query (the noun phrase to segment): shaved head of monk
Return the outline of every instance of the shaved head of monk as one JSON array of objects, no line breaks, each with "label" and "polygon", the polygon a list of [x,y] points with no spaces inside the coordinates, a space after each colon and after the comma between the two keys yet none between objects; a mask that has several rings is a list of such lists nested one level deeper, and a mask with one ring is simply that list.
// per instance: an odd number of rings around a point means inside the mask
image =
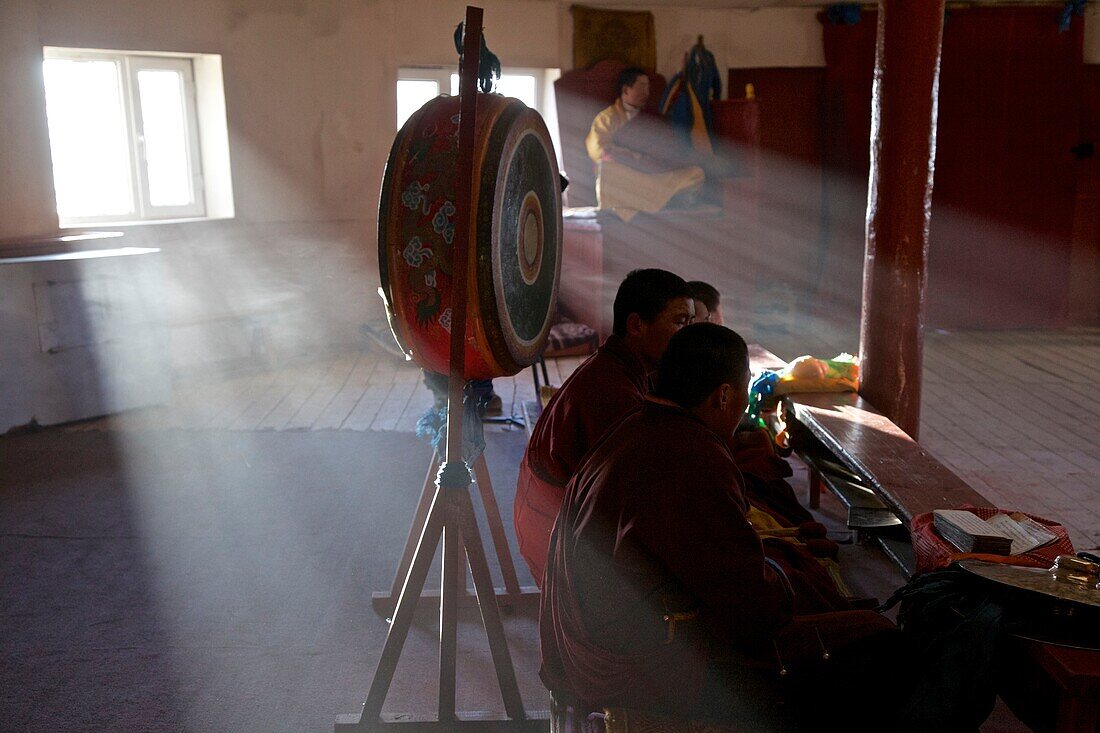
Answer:
[{"label": "shaved head of monk", "polygon": [[747,345],[741,336],[729,329],[712,323],[697,323],[682,329],[672,337],[659,363],[654,383],[653,395],[671,401],[693,413],[717,433],[724,435],[732,434],[745,410],[748,399],[749,365]]},{"label": "shaved head of monk", "polygon": [[721,298],[718,290],[708,283],[701,281],[689,281],[688,285],[692,288],[695,307],[695,323],[708,322],[724,326],[724,318],[721,307]]},{"label": "shaved head of monk", "polygon": [[623,338],[628,348],[650,369],[655,368],[671,337],[682,328],[690,323],[694,316],[693,291],[683,279],[668,271],[653,268],[633,270],[620,285],[613,306],[613,333]]},{"label": "shaved head of monk", "polygon": [[621,98],[624,103],[636,108],[644,107],[649,98],[650,90],[650,83],[645,70],[639,67],[628,67],[621,72],[618,79],[618,86]]}]

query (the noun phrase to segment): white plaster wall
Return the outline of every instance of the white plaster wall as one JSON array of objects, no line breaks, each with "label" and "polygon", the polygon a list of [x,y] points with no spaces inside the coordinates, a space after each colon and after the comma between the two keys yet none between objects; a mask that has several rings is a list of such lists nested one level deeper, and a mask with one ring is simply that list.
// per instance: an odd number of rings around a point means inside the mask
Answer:
[{"label": "white plaster wall", "polygon": [[[620,9],[633,11],[648,10],[654,14],[657,48],[657,70],[668,78],[680,70],[684,54],[696,43],[698,35],[703,35],[706,47],[714,54],[719,68],[784,67],[825,66],[821,27],[817,18],[818,8],[776,8],[754,9],[733,8],[721,9],[655,4],[651,7],[625,6]],[[572,17],[568,7],[573,3],[563,1],[560,5],[559,44],[563,68],[571,67],[572,51]]]},{"label": "white plaster wall", "polygon": [[[57,226],[41,73],[41,47],[54,46],[221,54],[236,215],[234,220],[126,226],[125,245],[161,248],[175,373],[246,364],[255,359],[257,341],[272,352],[265,359],[297,359],[358,345],[360,323],[382,321],[374,250],[377,200],[384,164],[395,130],[395,80],[399,66],[456,64],[451,33],[464,13],[466,0],[95,0],[0,0],[0,239],[53,233]],[[821,64],[820,31],[811,9],[751,11],[669,7],[654,2],[660,70],[670,76],[700,31],[722,66]],[[572,53],[570,0],[484,0],[487,40],[506,66],[570,68]]]},{"label": "white plaster wall", "polygon": [[[6,0],[0,4],[3,109],[4,143],[0,156],[6,194],[0,202],[0,236],[41,234],[56,227],[39,65],[42,45],[222,54],[237,217],[242,222],[372,220],[379,178],[394,129],[394,83],[398,66],[456,63],[451,38],[454,23],[462,18],[466,0],[195,0],[151,3],[134,0]],[[814,9],[724,10],[655,6],[660,71],[669,75],[677,70],[680,56],[703,31],[721,66],[817,65],[823,62]],[[490,0],[485,2],[487,38],[506,65],[569,68],[572,25],[568,0]]]},{"label": "white plaster wall", "polygon": [[367,139],[380,118],[371,94],[383,86],[383,70],[389,34],[388,10],[393,3],[311,2],[304,0],[202,0],[150,3],[133,0],[101,0],[93,4],[77,0],[38,0],[39,45],[213,53],[222,54],[237,218],[242,221],[311,221],[358,217],[360,203],[349,189],[365,190],[367,170],[378,168],[385,159]]},{"label": "white plaster wall", "polygon": [[[395,130],[395,79],[400,66],[454,64],[453,27],[464,16],[465,0],[0,0],[0,239],[53,233],[57,225],[41,72],[42,45],[221,54],[236,214],[232,220],[125,227],[127,245],[161,247],[174,371],[182,373],[255,362],[257,342],[273,353],[262,355],[269,360],[304,358],[357,345],[362,322],[382,322],[375,259],[376,206],[383,168]],[[822,66],[824,59],[816,8],[725,9],[652,3],[624,8],[654,12],[659,70],[668,77],[679,69],[683,53],[703,34],[720,67]],[[489,44],[507,66],[571,68],[572,54],[572,0],[483,0]],[[1089,7],[1086,18],[1085,59],[1100,63],[1100,9]],[[0,313],[7,320],[27,314]]]},{"label": "white plaster wall", "polygon": [[33,420],[48,425],[161,403],[170,397],[168,338],[164,327],[161,272],[158,252],[152,250],[142,253],[92,259],[16,262],[0,258],[0,370],[0,433]]},{"label": "white plaster wall", "polygon": [[[488,45],[506,66],[559,68],[561,61],[558,47],[557,32],[559,2],[555,0],[484,0],[475,4],[484,9],[484,31]],[[416,2],[396,2],[394,21],[395,40],[394,55],[398,66],[423,64],[444,65],[457,63],[452,36],[456,23],[462,20],[468,3],[464,0],[420,0]]]}]

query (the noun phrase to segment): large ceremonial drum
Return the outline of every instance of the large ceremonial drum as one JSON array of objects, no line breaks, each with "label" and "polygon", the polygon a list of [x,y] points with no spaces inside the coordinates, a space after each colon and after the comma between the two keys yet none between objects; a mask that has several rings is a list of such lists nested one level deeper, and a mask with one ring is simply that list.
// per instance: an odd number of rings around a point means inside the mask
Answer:
[{"label": "large ceremonial drum", "polygon": [[[470,220],[466,351],[463,378],[476,379],[510,375],[533,363],[542,352],[549,330],[560,278],[562,224],[559,173],[551,141],[541,116],[517,100],[493,94],[478,94],[472,187],[474,210]],[[382,289],[394,334],[403,350],[425,368],[443,374],[450,374],[450,331],[452,318],[455,226],[458,201],[457,149],[459,117],[459,97],[440,97],[425,104],[399,131],[387,162],[380,201],[378,245]]]}]

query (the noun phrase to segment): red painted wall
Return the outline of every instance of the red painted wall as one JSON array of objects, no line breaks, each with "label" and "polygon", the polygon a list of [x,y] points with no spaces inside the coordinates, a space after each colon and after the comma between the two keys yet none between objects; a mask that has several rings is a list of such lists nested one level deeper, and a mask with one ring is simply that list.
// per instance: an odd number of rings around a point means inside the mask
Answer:
[{"label": "red painted wall", "polygon": [[822,170],[824,150],[822,93],[825,70],[821,68],[753,68],[729,70],[729,97],[743,96],[746,84],[753,84],[757,101],[759,118],[756,164],[757,219],[765,236],[769,259],[777,264],[776,277],[786,277],[785,287],[797,293],[818,293],[824,262],[820,257],[823,215],[822,204]]},{"label": "red painted wall", "polygon": [[1076,161],[1070,149],[1079,142],[1083,21],[1078,19],[1065,34],[1058,31],[1059,8],[1041,7],[1012,9],[980,8],[950,12],[944,29],[933,219],[929,261],[928,322],[953,326],[1029,326],[1056,327],[1065,325],[1076,184]]},{"label": "red painted wall", "polygon": [[[1096,159],[1079,160],[1070,149],[1100,130],[1100,83],[1082,62],[1082,19],[1075,19],[1067,33],[1058,32],[1061,5],[1019,8],[970,8],[949,11],[945,22],[940,87],[937,151],[929,261],[926,324],[951,328],[1054,327],[1097,324],[1096,298],[1088,299],[1097,262]],[[823,23],[826,69],[731,69],[730,89],[740,91],[746,81],[755,84],[761,103],[761,198],[777,213],[798,211],[788,191],[796,190],[809,224],[804,231],[777,235],[780,250],[809,257],[798,279],[814,289],[822,301],[847,310],[858,307],[863,248],[876,17],[868,11],[854,27]],[[815,178],[822,182],[816,198],[810,192]],[[770,216],[765,206],[763,221],[783,221]]]}]

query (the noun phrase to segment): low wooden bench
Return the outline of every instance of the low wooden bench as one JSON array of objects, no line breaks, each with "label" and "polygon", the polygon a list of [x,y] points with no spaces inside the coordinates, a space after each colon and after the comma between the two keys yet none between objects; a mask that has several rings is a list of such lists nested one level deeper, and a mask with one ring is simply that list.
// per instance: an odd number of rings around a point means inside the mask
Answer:
[{"label": "low wooden bench", "polygon": [[[792,449],[810,469],[809,506],[817,508],[822,487],[827,487],[849,510],[849,527],[870,534],[910,578],[916,569],[907,532],[914,516],[940,508],[958,507],[963,504],[989,505],[988,500],[966,483],[858,394],[850,393],[797,393],[783,396],[780,405],[791,436]],[[787,363],[761,346],[751,345],[750,362],[754,375],[765,369],[781,369]]]},{"label": "low wooden bench", "polygon": [[[859,395],[854,393],[805,393],[786,395],[783,400],[783,408],[791,426],[792,447],[807,463],[811,470],[810,504],[814,506],[822,484],[828,486],[844,501],[844,492],[837,490],[844,478],[828,468],[833,463],[855,476],[858,484],[870,490],[883,508],[896,517],[898,527],[907,530],[914,516],[940,508],[958,507],[964,504],[990,505],[989,501],[944,465]],[[911,577],[915,569],[907,532],[889,531],[890,522],[882,522],[871,534],[893,560]]]},{"label": "low wooden bench", "polygon": [[[853,479],[858,487],[870,489],[883,506],[898,519],[898,526],[871,529],[872,537],[909,577],[916,569],[907,531],[914,517],[938,508],[958,507],[963,504],[991,506],[991,503],[856,393],[804,393],[784,396],[782,404],[791,432],[793,448],[811,469],[810,504],[816,503],[816,494],[824,485],[835,491],[844,479]],[[1100,652],[1021,640],[1013,656],[1019,666],[1020,689],[1004,689],[1000,692],[1013,711],[1028,725],[1039,731],[1100,733]],[[842,490],[837,495],[845,502]]]}]

